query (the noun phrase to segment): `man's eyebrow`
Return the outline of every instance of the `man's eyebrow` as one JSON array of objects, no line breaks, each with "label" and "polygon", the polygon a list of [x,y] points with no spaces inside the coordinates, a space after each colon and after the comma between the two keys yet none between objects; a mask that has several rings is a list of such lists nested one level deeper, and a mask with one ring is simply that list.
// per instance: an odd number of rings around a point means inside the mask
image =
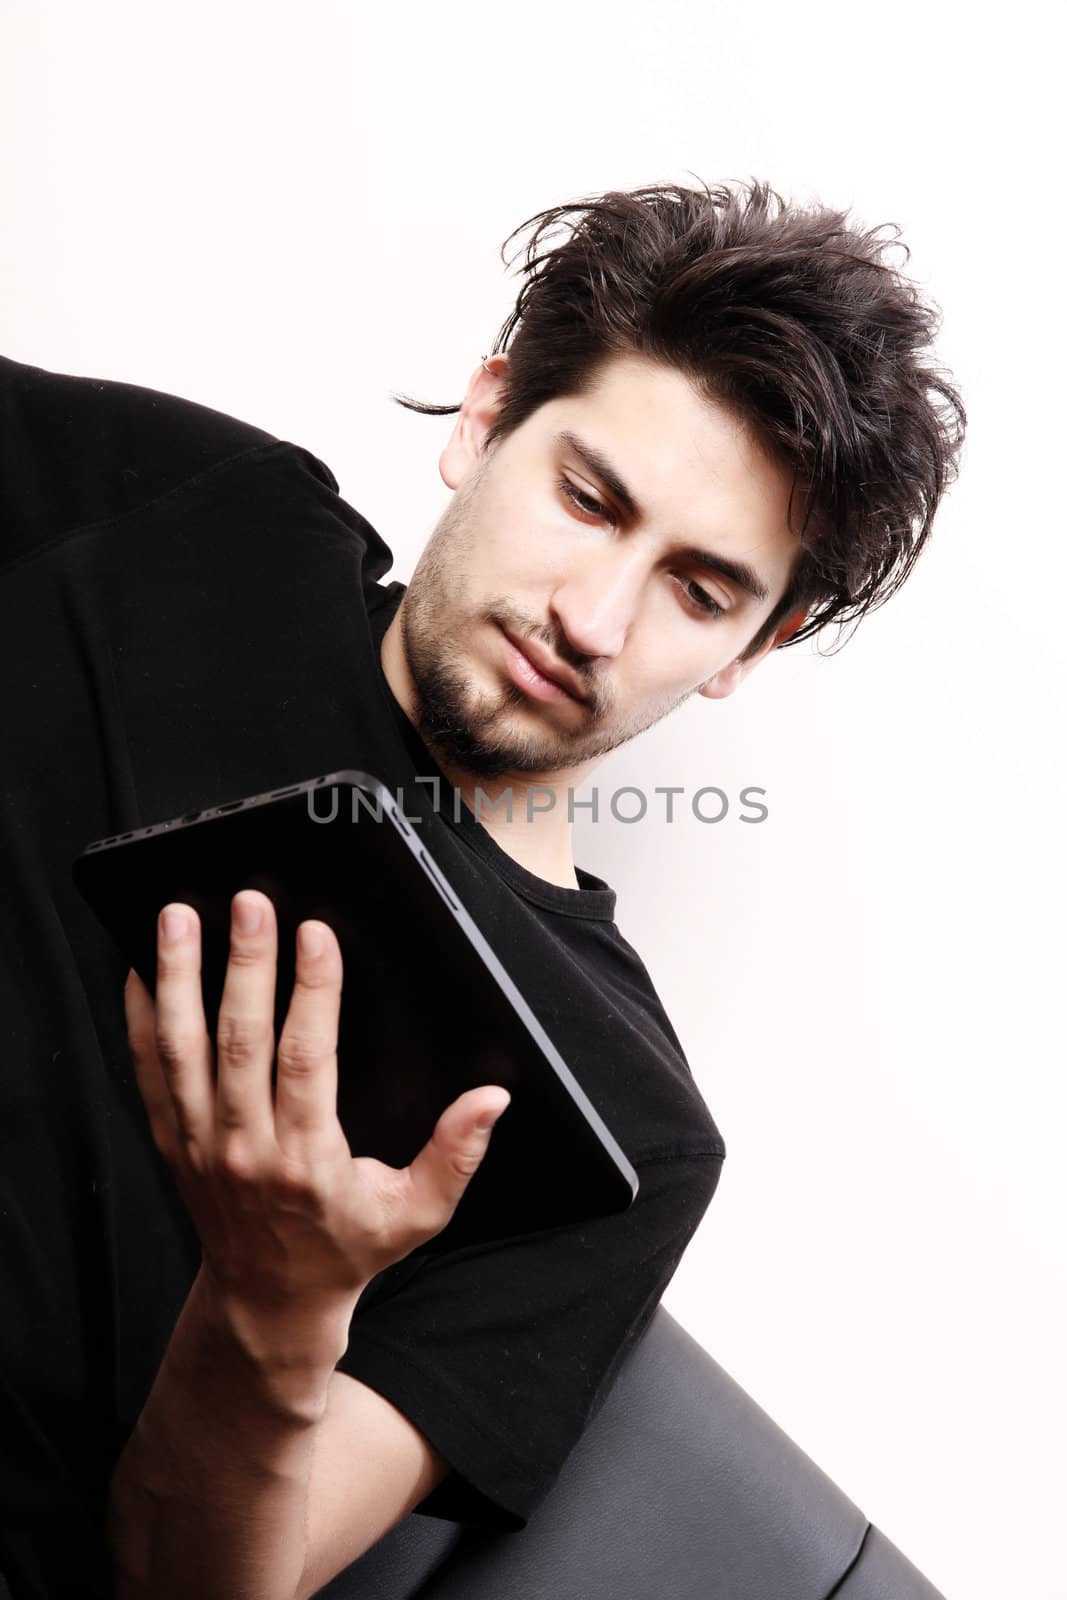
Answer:
[{"label": "man's eyebrow", "polygon": [[[613,466],[601,452],[569,430],[563,430],[556,435],[556,444],[578,456],[600,481],[631,520],[640,520],[642,514],[640,506]],[[680,551],[683,558],[714,572],[735,584],[738,588],[758,601],[765,601],[770,593],[768,585],[748,563],[691,546]]]}]

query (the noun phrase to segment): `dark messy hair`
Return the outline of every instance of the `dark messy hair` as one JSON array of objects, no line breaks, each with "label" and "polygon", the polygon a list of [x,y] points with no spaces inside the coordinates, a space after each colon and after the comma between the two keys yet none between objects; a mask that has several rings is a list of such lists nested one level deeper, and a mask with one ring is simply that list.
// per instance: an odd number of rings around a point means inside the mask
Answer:
[{"label": "dark messy hair", "polygon": [[[941,310],[881,256],[900,239],[896,223],[868,229],[850,225],[848,211],[788,204],[768,185],[753,179],[749,185],[689,188],[666,184],[593,196],[541,211],[510,234],[500,251],[532,225],[517,302],[491,347],[510,356],[502,405],[483,442],[487,450],[550,400],[587,393],[609,358],[632,353],[668,364],[682,372],[709,400],[729,406],[764,452],[794,474],[788,514],[793,528],[795,491],[802,490],[801,552],[787,591],[740,657],[754,655],[792,613],[803,610],[806,619],[785,643],[797,642],[833,622],[857,621],[899,589],[923,546],[942,493],[956,477],[967,417],[959,395],[930,357]],[[406,408],[440,416],[461,409],[392,396]],[[559,227],[568,235],[551,249],[546,241]]]}]

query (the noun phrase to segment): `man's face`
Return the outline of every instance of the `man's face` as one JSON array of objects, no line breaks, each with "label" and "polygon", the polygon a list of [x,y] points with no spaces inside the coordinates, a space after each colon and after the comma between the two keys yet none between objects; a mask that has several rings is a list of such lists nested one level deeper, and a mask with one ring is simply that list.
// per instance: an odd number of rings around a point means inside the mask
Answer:
[{"label": "man's face", "polygon": [[[605,754],[642,732],[698,690],[712,699],[730,693],[748,670],[735,660],[781,597],[800,548],[786,521],[791,476],[761,453],[729,412],[706,401],[678,371],[629,355],[605,364],[591,393],[545,404],[486,454],[481,442],[502,398],[501,378],[478,369],[440,466],[455,494],[420,557],[396,621],[404,643],[415,724],[445,764],[486,780],[514,773],[576,779]],[[740,580],[701,561],[700,554],[746,567],[767,592],[763,598],[748,593]],[[550,672],[559,671],[576,693],[554,691],[523,662],[524,644]]]}]

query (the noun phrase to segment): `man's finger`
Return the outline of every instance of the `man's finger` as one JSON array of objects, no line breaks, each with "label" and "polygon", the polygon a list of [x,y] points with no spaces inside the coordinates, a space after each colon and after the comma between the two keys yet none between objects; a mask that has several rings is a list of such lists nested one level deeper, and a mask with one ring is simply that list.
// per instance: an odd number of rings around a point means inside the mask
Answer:
[{"label": "man's finger", "polygon": [[275,1135],[281,1147],[335,1131],[337,1123],[337,1045],[343,972],[343,963],[337,937],[326,923],[308,920],[297,929],[295,985],[278,1047],[275,1105]]},{"label": "man's finger", "polygon": [[138,1089],[147,1114],[154,1141],[166,1160],[173,1161],[177,1151],[177,1126],[173,1104],[156,1048],[155,1033],[156,1020],[155,1007],[151,995],[135,970],[130,968],[124,991],[124,1002],[129,1046]]},{"label": "man's finger", "polygon": [[200,919],[191,907],[174,902],[161,912],[157,927],[156,1040],[158,1055],[174,1108],[179,1138],[209,1149],[212,1140],[214,1120],[211,1046],[204,1017],[201,969]]},{"label": "man's finger", "polygon": [[231,943],[216,1032],[216,1108],[218,1129],[245,1132],[255,1141],[273,1140],[274,1130],[271,1084],[274,1055],[274,1010],[277,964],[277,929],[274,908],[268,895],[248,889],[236,895],[231,903]]}]

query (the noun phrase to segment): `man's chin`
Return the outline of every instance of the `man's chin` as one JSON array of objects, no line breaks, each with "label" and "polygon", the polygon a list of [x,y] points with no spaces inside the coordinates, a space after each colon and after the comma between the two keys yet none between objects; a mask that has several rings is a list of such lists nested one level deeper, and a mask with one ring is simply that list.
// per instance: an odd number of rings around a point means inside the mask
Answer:
[{"label": "man's chin", "polygon": [[497,743],[470,733],[460,733],[453,727],[440,729],[436,737],[432,729],[420,729],[420,734],[442,767],[482,781],[494,781],[506,776],[524,780],[547,779],[565,770],[568,762],[559,752],[538,751],[527,745]]}]

